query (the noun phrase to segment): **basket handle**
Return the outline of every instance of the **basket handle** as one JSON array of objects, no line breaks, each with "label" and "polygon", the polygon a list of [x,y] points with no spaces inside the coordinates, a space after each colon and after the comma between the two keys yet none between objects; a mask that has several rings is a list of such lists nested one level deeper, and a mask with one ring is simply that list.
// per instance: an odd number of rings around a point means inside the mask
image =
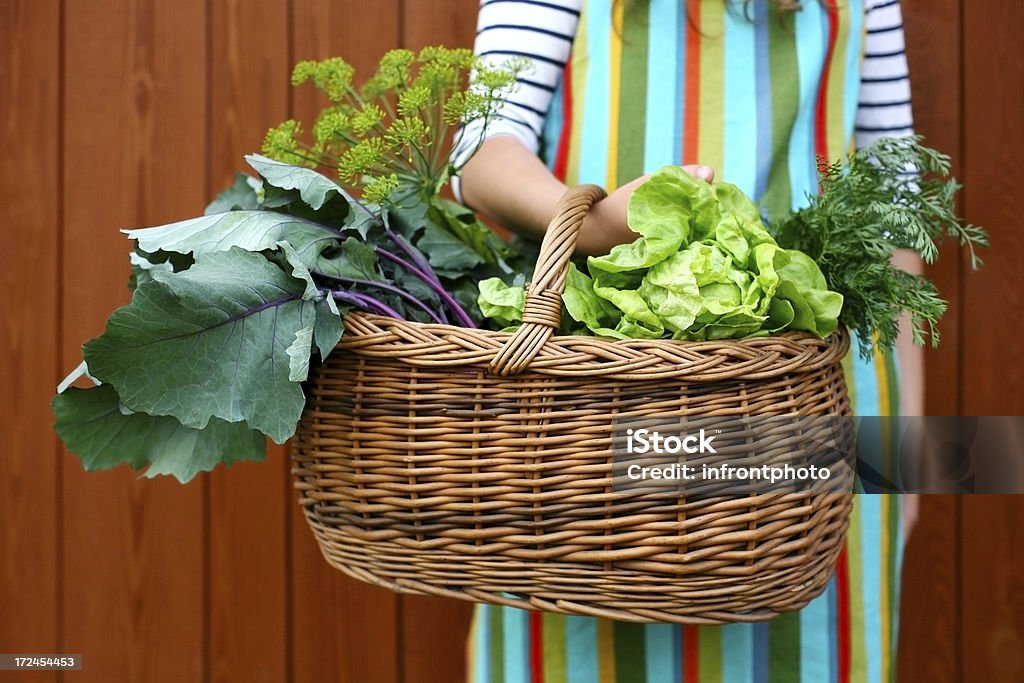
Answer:
[{"label": "basket handle", "polygon": [[561,320],[562,294],[564,290],[571,257],[574,251],[578,234],[587,213],[594,203],[605,197],[604,189],[594,185],[582,185],[568,189],[561,198],[543,239],[533,278],[526,293],[523,322],[491,361],[488,371],[501,376],[520,373],[525,370],[559,325]]}]

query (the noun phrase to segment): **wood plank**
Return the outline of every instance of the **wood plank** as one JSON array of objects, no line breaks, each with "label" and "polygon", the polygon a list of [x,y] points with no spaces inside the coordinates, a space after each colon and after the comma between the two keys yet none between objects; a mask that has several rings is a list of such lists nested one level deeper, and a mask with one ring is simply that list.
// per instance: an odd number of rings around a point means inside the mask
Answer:
[{"label": "wood plank", "polygon": [[[152,225],[196,215],[206,200],[206,14],[203,0],[100,0],[90,3],[65,3],[67,33],[65,49],[65,252],[61,270],[64,332],[62,367],[72,368],[79,360],[81,343],[100,332],[114,305],[127,302],[128,242],[117,231],[119,227]],[[69,456],[64,461],[63,500],[64,547],[62,571],[66,613],[62,638],[65,651],[84,653],[85,668],[76,681],[196,681],[204,678],[204,482],[184,487],[169,479],[148,482],[126,468],[108,473],[84,473],[77,460]]]},{"label": "wood plank", "polygon": [[[291,501],[292,613],[292,676],[295,681],[320,681],[324,683],[397,683],[400,679],[398,616],[399,602],[394,593],[350,579],[327,564],[320,553],[293,494]],[[357,82],[371,76],[380,55],[399,44],[399,0],[381,0],[371,3],[348,0],[311,0],[293,4],[291,43],[294,47],[293,61],[341,56],[357,68]],[[308,131],[325,101],[316,95],[310,84],[292,90],[292,115],[305,123]]]},{"label": "wood plank", "polygon": [[[907,539],[901,594],[899,646],[897,660],[898,680],[923,680],[952,683],[958,679],[959,664],[958,639],[959,578],[956,571],[960,543],[956,533],[957,502],[952,496],[921,496],[918,522]],[[925,143],[952,156],[954,174],[959,174],[962,149],[960,110],[962,91],[960,79],[960,0],[904,0],[902,5],[917,131],[925,136]],[[951,305],[940,326],[943,344],[937,349],[925,348],[925,415],[954,415],[959,413],[959,383],[961,376],[960,311],[959,290],[962,260],[953,252],[947,251],[944,257],[925,271]],[[953,243],[945,243],[944,250],[955,250]]]},{"label": "wood plank", "polygon": [[[14,0],[0,8],[0,149],[4,150],[0,164],[0,223],[8,235],[0,254],[0,278],[5,296],[3,332],[0,336],[0,371],[4,410],[0,414],[0,430],[6,442],[0,462],[0,607],[0,643],[4,652],[56,652],[58,648],[58,511],[59,453],[52,430],[52,416],[48,408],[59,374],[57,355],[59,347],[57,265],[60,236],[59,214],[60,4],[54,0]],[[56,681],[56,673],[39,673],[40,681]]]},{"label": "wood plank", "polygon": [[[287,523],[291,494],[284,447],[271,446],[266,463],[244,463],[210,474],[209,541],[209,680],[214,683],[240,681],[275,683],[286,680],[288,667],[287,576]],[[208,198],[232,183],[235,171],[252,173],[242,156],[258,151],[267,128],[287,118],[289,72],[288,37],[288,4],[286,0],[230,1],[211,3],[209,156],[211,185],[206,188]]]},{"label": "wood plank", "polygon": [[963,548],[961,586],[963,597],[963,621],[959,644],[963,666],[960,680],[999,683],[1014,683],[1024,680],[1024,556],[1024,507],[1019,496],[969,495],[961,498],[963,512],[962,531]]},{"label": "wood plank", "polygon": [[[960,103],[962,96],[960,38],[960,0],[904,0],[902,4],[908,60],[910,70],[916,131],[925,136],[925,144],[951,155],[954,175],[960,176],[962,152]],[[956,245],[948,240],[942,247],[943,254],[937,263],[927,267],[926,272],[950,305],[938,328],[944,342],[936,349],[925,347],[925,415],[959,415],[958,386],[961,376],[959,336],[961,332],[959,290],[962,273],[962,260],[956,253]]]},{"label": "wood plank", "polygon": [[[409,683],[444,683],[465,680],[465,659],[466,645],[473,609],[473,603],[440,598],[407,595],[401,597],[401,635],[404,682]],[[479,2],[475,0],[437,0],[427,3],[406,0],[403,4],[403,47],[416,50],[428,45],[444,45],[450,47],[472,47],[475,34],[476,19]]]},{"label": "wood plank", "polygon": [[293,681],[306,681],[352,683],[372,682],[395,683],[401,680],[401,669],[398,623],[398,598],[393,592],[357,581],[332,568],[323,558],[299,507],[292,505],[294,531],[292,538],[293,574]]},{"label": "wood plank", "polygon": [[[389,50],[399,46],[399,0],[380,0],[370,3],[353,0],[308,0],[303,2],[294,3],[292,25],[293,63],[305,59],[324,59],[330,57],[342,57],[356,68],[356,82],[360,83],[372,75],[380,57]],[[326,103],[326,99],[319,96],[310,83],[292,90],[292,114],[306,123],[305,130],[310,130],[317,114]]]},{"label": "wood plank", "polygon": [[954,683],[959,680],[958,625],[957,607],[959,588],[956,557],[959,540],[956,533],[957,501],[954,496],[920,495],[920,514],[918,522],[909,537],[905,550],[901,589],[901,608],[897,662],[897,681],[928,681],[932,683]]},{"label": "wood plank", "polygon": [[1024,295],[1017,256],[1024,250],[1024,235],[1014,197],[1019,197],[1024,175],[1019,159],[1024,146],[1024,62],[1020,57],[1020,47],[1024,39],[1024,4],[1010,0],[1000,0],[989,3],[965,3],[964,48],[964,180],[963,205],[967,220],[988,229],[994,248],[983,254],[987,260],[983,269],[964,278],[963,327],[964,331],[964,414],[987,415],[1024,414]]},{"label": "wood plank", "polygon": [[479,4],[478,0],[434,0],[428,3],[406,0],[403,4],[403,23],[402,44],[405,48],[416,50],[429,45],[443,45],[447,47],[460,47],[473,48]]},{"label": "wood plank", "polygon": [[[988,229],[995,248],[988,253],[985,267],[964,280],[964,413],[976,415],[1024,414],[1024,290],[1020,285],[1020,269],[1016,258],[1024,244],[1011,197],[1017,197],[1024,175],[1018,160],[1024,147],[1024,60],[1020,60],[1020,46],[1024,38],[1024,6],[1014,0],[1000,0],[989,3],[964,3],[964,181],[964,206],[967,219]],[[1024,554],[1021,550],[1024,503],[1019,496],[968,496],[963,499],[962,546],[962,578],[963,630],[961,636],[964,680],[1017,681],[1024,679]]]},{"label": "wood plank", "polygon": [[460,600],[422,596],[402,595],[402,654],[404,679],[405,683],[448,683],[466,680],[466,649],[474,605]]}]

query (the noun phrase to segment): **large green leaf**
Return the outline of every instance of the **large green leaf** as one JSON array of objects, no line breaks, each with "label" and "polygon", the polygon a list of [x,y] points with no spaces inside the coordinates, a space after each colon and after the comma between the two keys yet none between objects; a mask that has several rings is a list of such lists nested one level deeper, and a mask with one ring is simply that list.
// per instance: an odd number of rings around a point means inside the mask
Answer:
[{"label": "large green leaf", "polygon": [[151,273],[157,271],[173,272],[174,268],[172,262],[168,260],[154,263],[138,252],[133,251],[129,253],[129,259],[132,270],[129,282],[129,288],[132,292],[139,286],[153,280]]},{"label": "large green leaf", "polygon": [[434,197],[431,201],[429,215],[434,223],[444,227],[461,241],[475,251],[486,263],[495,264],[503,271],[510,271],[504,261],[513,255],[514,250],[491,229],[479,221],[474,211],[468,208],[444,198]]},{"label": "large green leaf", "polygon": [[447,230],[432,223],[427,223],[424,227],[424,234],[419,239],[416,245],[427,257],[431,266],[437,274],[444,276],[458,276],[485,262],[484,258],[473,249]]},{"label": "large green leaf", "polygon": [[321,360],[325,360],[333,350],[340,340],[343,334],[342,313],[332,297],[327,297],[321,301],[316,302],[315,306],[316,312],[316,321],[314,327],[314,341],[320,356]]},{"label": "large green leaf", "polygon": [[261,184],[258,180],[241,173],[236,173],[234,182],[230,187],[217,194],[216,198],[208,205],[204,211],[207,215],[227,212],[237,210],[254,210],[258,208],[260,198]]},{"label": "large green leaf", "polygon": [[354,204],[355,200],[340,186],[332,180],[312,169],[286,164],[260,155],[252,154],[245,157],[247,162],[272,186],[287,190],[297,190],[302,200],[314,210],[319,210],[328,200],[333,193],[346,199],[349,204]]},{"label": "large green leaf", "polygon": [[124,410],[113,387],[106,384],[89,389],[71,388],[53,398],[52,407],[56,417],[55,429],[69,450],[80,458],[86,471],[101,470],[127,464],[136,469],[148,465],[147,477],[163,474],[172,475],[184,484],[199,472],[208,471],[220,464],[227,465],[240,460],[262,461],[265,457],[265,437],[242,422],[230,423],[215,418],[202,430],[187,428],[173,417],[152,415]]},{"label": "large green leaf", "polygon": [[191,269],[177,273],[153,272],[153,281],[139,287],[131,303],[117,310],[109,320],[104,334],[84,345],[85,358],[93,376],[113,385],[123,402],[132,410],[158,415],[172,415],[189,427],[204,428],[213,416],[231,422],[246,421],[281,444],[293,433],[305,401],[300,385],[288,379],[302,365],[294,360],[296,337],[314,323],[314,302],[301,299],[305,285],[259,255],[236,248],[199,257]]},{"label": "large green leaf", "polygon": [[341,278],[385,282],[385,278],[379,273],[377,256],[373,247],[357,240],[347,240],[336,247],[321,255],[316,264],[317,270],[332,277]]},{"label": "large green leaf", "polygon": [[829,290],[825,278],[817,264],[804,253],[794,250],[785,250],[789,260],[778,268],[779,284],[776,296],[788,302],[794,310],[794,320],[789,324],[790,329],[804,330],[825,337],[832,333],[838,325],[838,318],[842,309],[843,298],[841,294]]},{"label": "large green leaf", "polygon": [[580,271],[575,264],[570,263],[565,290],[562,297],[565,308],[570,318],[585,325],[592,333],[601,336],[617,336],[613,329],[621,319],[623,313],[608,301],[595,293],[592,279]]},{"label": "large green leaf", "polygon": [[236,247],[252,252],[276,249],[279,241],[288,241],[305,264],[312,265],[321,251],[339,238],[339,231],[311,221],[272,211],[232,211],[225,213],[204,216],[157,227],[123,231],[132,239],[136,240],[139,248],[147,252],[168,251],[199,256],[223,251]]},{"label": "large green leaf", "polygon": [[357,231],[363,239],[367,239],[373,229],[381,227],[380,210],[376,205],[363,204],[331,179],[311,169],[287,164],[258,155],[250,155],[245,158],[256,171],[265,179],[265,190],[262,208],[278,210],[296,217],[327,225],[336,226],[344,230]]}]

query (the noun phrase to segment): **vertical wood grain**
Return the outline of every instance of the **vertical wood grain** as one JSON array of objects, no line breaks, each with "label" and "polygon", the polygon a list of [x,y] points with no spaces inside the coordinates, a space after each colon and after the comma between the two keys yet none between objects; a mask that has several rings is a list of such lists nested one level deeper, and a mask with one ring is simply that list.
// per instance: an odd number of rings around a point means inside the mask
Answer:
[{"label": "vertical wood grain", "polygon": [[435,597],[402,595],[402,656],[404,664],[404,683],[452,683],[466,680],[466,650],[469,631],[474,605],[464,601]]},{"label": "vertical wood grain", "polygon": [[[81,681],[200,681],[267,680],[437,683],[459,680],[469,605],[429,598],[402,597],[347,579],[323,561],[288,487],[285,457],[278,449],[264,465],[242,465],[183,487],[170,480],[140,480],[130,471],[84,475],[77,460],[58,451],[47,406],[56,380],[79,361],[81,343],[99,333],[113,306],[127,302],[127,242],[116,230],[194,216],[240,165],[239,154],[256,148],[265,127],[293,113],[310,123],[319,104],[308,87],[290,94],[286,75],[294,59],[343,55],[365,75],[383,51],[396,45],[471,44],[477,0],[354,2],[350,0],[217,0],[98,0],[93,3],[9,0],[0,7],[0,220],[11,239],[0,253],[0,272],[7,297],[0,347],[5,407],[0,423],[7,445],[0,464],[0,649],[83,651],[87,664]],[[1024,406],[1023,291],[1015,256],[1024,247],[1015,212],[1022,182],[1019,157],[1024,149],[1024,11],[1017,0],[903,0],[917,124],[929,144],[954,155],[954,171],[967,185],[961,206],[969,220],[988,228],[994,239],[983,271],[974,274],[945,256],[929,273],[952,304],[940,350],[928,353],[928,414],[1020,414]],[[907,550],[901,618],[900,681],[1015,681],[1024,679],[1024,556],[1020,553],[1024,509],[1018,497],[928,497]],[[55,681],[53,674],[35,673],[32,680]]]},{"label": "vertical wood grain", "polygon": [[[472,603],[442,598],[402,595],[401,600],[401,642],[405,683],[448,683],[465,680],[465,656],[467,639],[473,608]],[[439,45],[473,48],[479,0],[434,0],[428,3],[403,0],[402,46],[415,51],[427,45]]]},{"label": "vertical wood grain", "polygon": [[963,664],[961,680],[991,683],[1016,683],[1024,679],[1024,552],[1024,508],[1020,496],[1004,495],[974,495],[962,497],[963,520],[962,588],[963,600],[963,625],[956,644],[960,647]]},{"label": "vertical wood grain", "polygon": [[957,566],[958,539],[956,533],[958,508],[954,496],[920,495],[919,521],[907,540],[901,586],[901,609],[899,627],[899,646],[897,658],[897,680],[910,682],[955,683],[961,680],[958,673],[960,669],[959,653],[955,644],[959,640],[957,606],[960,588]]},{"label": "vertical wood grain", "polygon": [[[292,538],[292,674],[296,682],[339,683],[397,683],[401,677],[399,634],[399,601],[394,593],[350,579],[328,565],[321,555],[293,494],[291,500]],[[386,51],[398,46],[400,18],[398,0],[359,1],[355,0],[306,0],[293,3],[292,28],[293,61],[341,56],[357,68],[357,83],[370,76],[380,56]],[[309,83],[292,91],[292,116],[304,122],[307,131],[326,102],[317,96]]]},{"label": "vertical wood grain", "polygon": [[964,412],[973,415],[1024,414],[1024,292],[1017,255],[1024,253],[1024,232],[1021,228],[1019,200],[1024,182],[1021,154],[1024,149],[1024,32],[1024,4],[1010,0],[985,3],[964,2],[964,178],[963,207],[967,220],[987,228],[994,248],[985,252],[986,265],[978,272],[964,274],[963,349],[965,366],[963,390]]},{"label": "vertical wood grain", "polygon": [[473,47],[479,4],[479,0],[433,0],[427,3],[413,0],[403,0],[403,10],[402,43],[404,47],[416,50],[428,45],[443,45],[449,47]]},{"label": "vertical wood grain", "polygon": [[[288,667],[287,635],[287,531],[288,507],[291,503],[285,448],[271,445],[266,463],[242,463],[210,474],[208,591],[210,604],[209,679],[212,683],[276,683],[286,680]],[[236,171],[254,174],[244,161],[243,155],[259,151],[266,129],[287,118],[288,88],[288,5],[286,0],[224,0],[211,3],[209,74],[210,117],[208,135],[211,186],[204,188],[209,199],[232,183]]]},{"label": "vertical wood grain", "polygon": [[[916,130],[925,137],[925,144],[951,156],[953,176],[962,178],[962,128],[961,103],[963,98],[961,39],[962,28],[960,13],[962,0],[903,0],[904,25],[912,89],[913,108]],[[925,348],[926,376],[926,415],[958,415],[960,410],[958,384],[961,380],[961,305],[959,290],[963,273],[962,262],[954,242],[948,240],[941,249],[942,255],[936,263],[927,267],[927,276],[934,281],[942,297],[951,303],[939,326],[943,344],[937,349]]]},{"label": "vertical wood grain", "polygon": [[[1018,206],[1024,175],[1020,160],[1024,145],[1024,55],[1024,6],[1014,0],[985,3],[964,2],[964,206],[967,219],[988,229],[993,245],[983,270],[964,276],[963,336],[964,362],[963,404],[966,415],[1024,414],[1024,293],[1017,256],[1024,248]],[[962,498],[962,570],[963,626],[960,643],[966,681],[1019,681],[1024,679],[1024,553],[1021,549],[1024,503],[1019,496],[969,496]]]},{"label": "vertical wood grain", "polygon": [[[919,496],[919,518],[907,541],[901,589],[901,611],[897,663],[898,681],[924,680],[953,683],[959,676],[958,627],[959,578],[957,574],[958,543],[957,528],[958,502],[951,496]],[[951,155],[954,176],[960,174],[962,149],[960,101],[962,97],[960,37],[961,33],[960,0],[902,0],[916,130],[925,136],[925,144]],[[926,415],[954,415],[960,413],[958,385],[961,377],[960,300],[961,260],[952,241],[945,243],[941,260],[927,269],[927,273],[951,305],[941,324],[942,344],[938,349],[926,348]]]},{"label": "vertical wood grain", "polygon": [[[59,251],[60,157],[60,8],[56,0],[20,0],[4,3],[0,12],[0,162],[0,222],[7,236],[0,254],[0,284],[4,293],[3,322],[0,326],[0,389],[3,397],[0,425],[5,444],[0,460],[0,649],[6,652],[52,652],[57,650],[59,593],[57,589],[58,527],[57,511],[58,453],[48,405],[58,379],[58,316],[57,255]],[[41,673],[39,681],[56,681],[55,673]]]},{"label": "vertical wood grain", "polygon": [[[206,14],[203,0],[98,0],[90,3],[66,2],[64,184],[65,191],[64,256],[61,271],[64,334],[62,367],[72,368],[80,358],[80,344],[99,333],[114,306],[126,302],[129,242],[117,231],[120,227],[153,225],[195,215],[206,200]],[[185,487],[168,478],[150,482],[123,468],[107,473],[84,473],[76,458],[64,460],[63,499],[63,588],[65,612],[62,640],[65,651],[83,653],[87,665],[75,681],[201,681],[204,676],[204,480]]]}]

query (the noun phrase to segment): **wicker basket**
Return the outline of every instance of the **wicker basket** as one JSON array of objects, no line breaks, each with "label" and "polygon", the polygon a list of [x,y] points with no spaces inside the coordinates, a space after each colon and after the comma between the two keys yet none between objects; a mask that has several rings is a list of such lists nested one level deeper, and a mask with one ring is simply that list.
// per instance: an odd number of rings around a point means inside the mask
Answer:
[{"label": "wicker basket", "polygon": [[583,216],[602,191],[585,185],[566,194],[547,232],[528,297],[524,324],[513,334],[408,322],[359,313],[345,317],[346,333],[335,352],[311,376],[308,403],[293,450],[293,471],[303,510],[328,562],[354,578],[402,592],[428,594],[556,612],[642,622],[714,623],[763,620],[801,607],[824,590],[842,546],[853,498],[848,492],[791,492],[750,495],[687,495],[673,489],[638,491],[612,486],[612,421],[638,417],[789,415],[849,416],[850,410],[841,364],[849,339],[842,331],[825,340],[799,334],[713,342],[643,341],[551,336],[558,325],[567,266]]}]

